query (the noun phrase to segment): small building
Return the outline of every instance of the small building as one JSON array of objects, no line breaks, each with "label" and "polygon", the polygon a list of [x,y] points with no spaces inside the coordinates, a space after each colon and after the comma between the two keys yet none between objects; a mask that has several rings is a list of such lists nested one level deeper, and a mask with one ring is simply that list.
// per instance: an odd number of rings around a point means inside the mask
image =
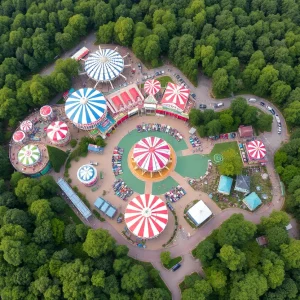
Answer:
[{"label": "small building", "polygon": [[102,154],[104,150],[105,149],[101,147],[93,144],[89,144],[88,147],[88,152],[99,153],[97,154]]},{"label": "small building", "polygon": [[251,126],[243,126],[243,125],[238,128],[239,137],[240,136],[242,138],[249,138],[253,137],[253,127]]},{"label": "small building", "polygon": [[256,208],[262,204],[262,202],[258,195],[254,192],[253,192],[247,196],[243,199],[243,203],[247,206],[250,211],[254,211]]},{"label": "small building", "polygon": [[266,246],[268,244],[268,240],[267,240],[266,236],[259,236],[261,237],[257,237],[256,240],[259,246]]},{"label": "small building", "polygon": [[202,200],[201,200],[194,205],[187,211],[187,215],[192,221],[196,226],[200,226],[202,224],[208,219],[212,216],[212,212]]},{"label": "small building", "polygon": [[234,190],[246,194],[250,193],[250,177],[246,175],[237,175],[236,180],[235,186]]},{"label": "small building", "polygon": [[230,193],[233,181],[233,179],[232,178],[227,176],[221,175],[218,187],[218,192],[225,195],[229,195]]},{"label": "small building", "polygon": [[117,211],[117,209],[105,200],[103,198],[99,197],[94,203],[94,206],[102,212],[107,216],[110,218],[113,218],[115,215]]}]

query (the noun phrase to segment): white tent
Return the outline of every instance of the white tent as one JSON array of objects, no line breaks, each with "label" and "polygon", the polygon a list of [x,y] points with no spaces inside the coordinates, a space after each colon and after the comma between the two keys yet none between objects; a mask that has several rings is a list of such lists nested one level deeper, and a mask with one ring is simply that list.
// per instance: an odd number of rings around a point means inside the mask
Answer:
[{"label": "white tent", "polygon": [[202,200],[201,200],[198,202],[187,211],[187,214],[189,218],[193,221],[196,226],[198,226],[200,225],[208,219],[212,214],[211,210],[210,210]]},{"label": "white tent", "polygon": [[189,131],[189,134],[193,135],[194,133],[195,135],[196,130],[193,126]]}]

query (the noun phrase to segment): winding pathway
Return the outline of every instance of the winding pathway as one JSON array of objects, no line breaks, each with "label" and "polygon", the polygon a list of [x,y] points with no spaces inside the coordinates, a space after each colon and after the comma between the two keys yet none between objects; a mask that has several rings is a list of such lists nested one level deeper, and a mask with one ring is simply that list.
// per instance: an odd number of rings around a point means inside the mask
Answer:
[{"label": "winding pathway", "polygon": [[[162,278],[170,289],[173,299],[177,300],[181,298],[180,290],[178,286],[185,276],[195,271],[203,274],[200,262],[192,257],[190,252],[198,243],[206,238],[213,230],[217,228],[234,213],[240,213],[244,215],[245,219],[257,224],[262,216],[268,216],[274,209],[280,210],[284,204],[284,200],[281,196],[280,189],[280,180],[278,176],[274,171],[273,158],[274,153],[282,144],[288,140],[287,126],[281,113],[277,109],[276,111],[281,118],[283,127],[282,134],[278,136],[277,129],[277,123],[273,117],[272,132],[263,134],[259,137],[267,144],[269,151],[269,161],[267,164],[267,168],[273,188],[273,197],[271,206],[263,206],[257,211],[253,213],[237,208],[229,208],[222,211],[217,214],[209,221],[202,226],[187,240],[168,249],[173,257],[182,255],[184,261],[181,268],[170,276],[170,271],[163,268],[160,262],[160,256],[161,250],[153,250],[141,249],[128,243],[108,222],[101,222],[95,219],[91,220],[88,224],[94,228],[106,228],[119,244],[126,244],[129,248],[129,255],[134,258],[143,261],[151,262],[155,268],[159,270]],[[188,84],[191,91],[196,94],[196,104],[205,103],[211,109],[214,104],[221,101],[225,103],[225,108],[229,106],[234,97],[216,100],[210,96],[211,84],[210,79],[202,75],[199,78],[197,87],[192,86],[182,72],[171,65],[167,64],[164,66],[156,69],[148,70],[143,65],[143,71],[152,74],[157,71],[164,70],[166,74],[172,76],[176,83],[174,73],[179,74]],[[85,38],[82,42],[73,49],[61,56],[65,59],[79,47],[85,46],[92,50],[96,48],[94,44],[95,38],[94,32]],[[268,105],[274,107],[274,105],[266,100],[252,95],[247,94],[245,95],[239,95],[246,98],[255,97],[258,101],[255,103],[250,104],[258,107],[260,101],[264,101]],[[52,72],[54,65],[53,63],[41,71],[41,75],[46,75]],[[134,56],[130,50],[133,61],[133,66],[138,70],[137,63],[141,63]],[[132,80],[141,79],[141,74],[137,72]],[[294,228],[296,228],[296,224],[295,220],[291,220]],[[59,95],[56,100],[60,99]]]}]

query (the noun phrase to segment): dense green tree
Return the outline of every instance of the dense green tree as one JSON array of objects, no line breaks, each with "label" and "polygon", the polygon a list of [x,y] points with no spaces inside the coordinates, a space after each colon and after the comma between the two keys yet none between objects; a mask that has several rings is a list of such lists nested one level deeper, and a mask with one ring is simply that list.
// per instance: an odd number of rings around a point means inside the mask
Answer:
[{"label": "dense green tree", "polygon": [[148,274],[142,265],[134,265],[130,270],[130,271],[124,274],[122,278],[121,283],[122,289],[127,291],[128,292],[134,292],[139,290],[143,287],[145,287],[148,279]]},{"label": "dense green tree", "polygon": [[114,29],[115,37],[116,41],[117,41],[122,45],[127,46],[131,45],[134,31],[134,23],[132,19],[130,18],[121,17],[116,21]]},{"label": "dense green tree", "polygon": [[162,253],[161,251],[160,257],[161,263],[164,265],[168,265],[170,263],[171,259],[171,253],[168,251],[163,251]]},{"label": "dense green tree", "polygon": [[241,251],[240,250],[229,245],[224,245],[220,250],[219,256],[220,260],[224,263],[229,270],[234,271],[241,270],[245,266],[246,258],[245,254]]},{"label": "dense green tree", "polygon": [[89,229],[85,242],[83,244],[83,249],[89,256],[94,258],[99,257],[113,250],[115,243],[114,239],[109,235],[108,231],[102,229],[98,229],[94,230],[93,229]]},{"label": "dense green tree", "polygon": [[99,29],[97,33],[97,42],[105,44],[112,43],[114,38],[114,31],[115,23],[110,21],[110,22],[99,27]]},{"label": "dense green tree", "polygon": [[233,115],[241,116],[246,110],[248,107],[247,100],[242,97],[236,97],[231,103],[230,107],[233,113]]},{"label": "dense green tree", "polygon": [[212,89],[215,95],[218,96],[223,95],[227,92],[229,84],[229,80],[227,72],[224,68],[219,68],[213,73],[212,80]]},{"label": "dense green tree", "polygon": [[207,264],[208,262],[214,258],[215,252],[216,251],[215,246],[213,243],[207,240],[204,240],[196,247],[194,251],[195,251],[194,256],[199,259],[200,259],[203,264]]},{"label": "dense green tree", "polygon": [[237,160],[236,157],[237,157],[236,153],[234,149],[228,149],[222,153],[223,157],[223,161],[219,166],[218,164],[218,169],[220,173],[220,174],[230,176],[241,174],[243,166],[241,160]]},{"label": "dense green tree", "polygon": [[151,289],[147,289],[145,290],[143,295],[142,300],[150,300],[157,299],[166,300],[170,300],[171,298],[169,294],[168,294],[166,290],[159,288],[155,288]]}]

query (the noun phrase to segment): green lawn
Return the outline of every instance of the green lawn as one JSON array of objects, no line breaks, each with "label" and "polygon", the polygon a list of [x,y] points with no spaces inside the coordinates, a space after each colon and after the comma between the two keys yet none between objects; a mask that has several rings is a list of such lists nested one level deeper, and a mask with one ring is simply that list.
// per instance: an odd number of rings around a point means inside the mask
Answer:
[{"label": "green lawn", "polygon": [[49,155],[49,159],[54,170],[54,171],[58,173],[65,162],[68,156],[68,154],[60,149],[51,146],[47,146],[48,153]]},{"label": "green lawn", "polygon": [[214,160],[214,155],[217,154],[221,154],[225,151],[229,149],[234,149],[240,160],[240,157],[239,150],[237,142],[233,141],[235,142],[228,142],[216,144],[213,148],[210,154],[209,153],[209,157],[213,162]]},{"label": "green lawn", "polygon": [[155,195],[160,195],[165,193],[172,189],[174,187],[178,185],[178,184],[173,178],[169,176],[163,180],[158,182],[154,182],[152,185],[152,194]]},{"label": "green lawn", "polygon": [[197,178],[204,175],[207,170],[208,164],[208,158],[209,157],[201,155],[196,154],[192,155],[186,156],[181,156],[177,157],[177,162],[175,170],[179,174],[184,177]]},{"label": "green lawn", "polygon": [[166,87],[168,83],[169,82],[173,83],[173,81],[171,77],[169,76],[164,76],[156,78],[161,84],[162,87]]},{"label": "green lawn", "polygon": [[164,265],[165,268],[170,269],[175,265],[181,261],[182,259],[182,257],[180,256],[173,258],[168,265]]}]

